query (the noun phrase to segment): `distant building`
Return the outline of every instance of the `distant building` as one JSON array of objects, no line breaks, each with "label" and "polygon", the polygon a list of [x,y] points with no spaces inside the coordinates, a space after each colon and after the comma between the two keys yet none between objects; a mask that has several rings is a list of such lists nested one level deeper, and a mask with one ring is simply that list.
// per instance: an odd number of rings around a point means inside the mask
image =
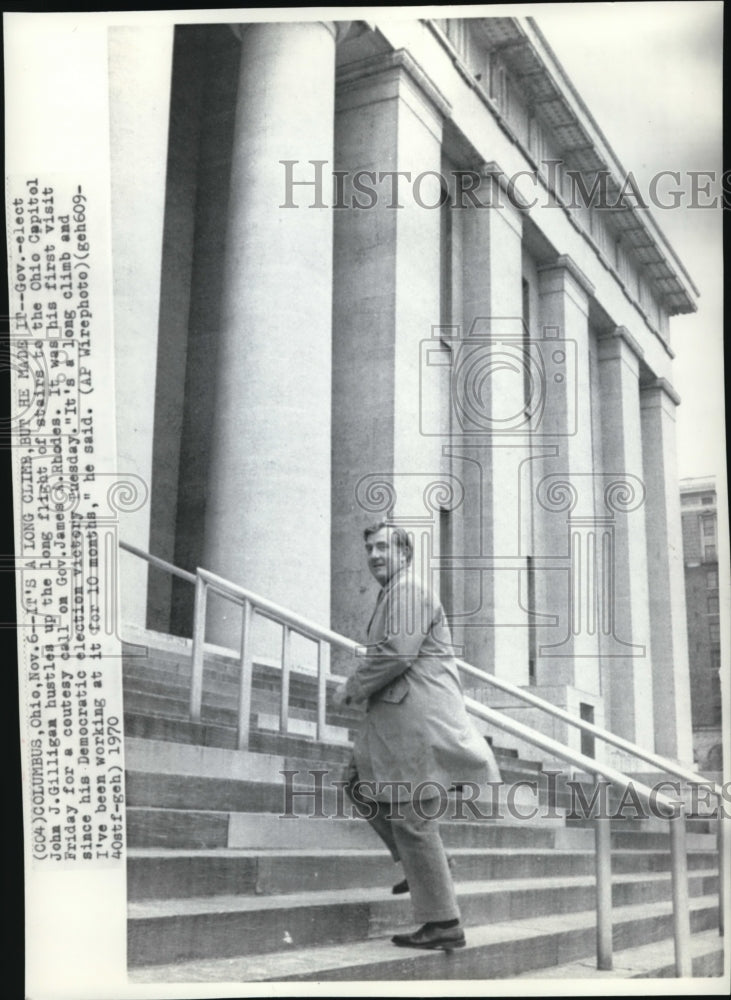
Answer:
[{"label": "distant building", "polygon": [[719,608],[719,578],[717,544],[717,502],[715,481],[709,477],[680,480],[682,528],[684,557],[693,740],[695,758],[701,768],[721,769],[721,728],[722,722],[720,676],[721,654]]}]

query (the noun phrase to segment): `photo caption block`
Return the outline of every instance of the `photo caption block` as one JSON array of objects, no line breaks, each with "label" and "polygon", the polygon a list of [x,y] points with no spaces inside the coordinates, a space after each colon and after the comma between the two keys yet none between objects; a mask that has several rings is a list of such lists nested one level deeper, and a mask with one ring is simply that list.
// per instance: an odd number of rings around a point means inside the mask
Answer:
[{"label": "photo caption block", "polygon": [[111,363],[110,278],[103,220],[96,217],[90,185],[65,177],[35,175],[7,180],[10,304],[8,352],[12,377],[11,417],[6,426],[6,447],[12,448],[16,509],[16,565],[21,723],[26,821],[30,831],[29,851],[34,866],[121,865],[124,859],[124,776],[121,679],[116,576],[119,515],[136,503],[138,486],[114,473],[113,367]]}]

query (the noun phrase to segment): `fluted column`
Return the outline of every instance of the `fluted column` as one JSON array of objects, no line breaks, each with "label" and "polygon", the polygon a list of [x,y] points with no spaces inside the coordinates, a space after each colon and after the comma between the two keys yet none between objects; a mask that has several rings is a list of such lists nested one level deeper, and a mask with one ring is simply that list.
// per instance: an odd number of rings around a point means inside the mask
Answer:
[{"label": "fluted column", "polygon": [[680,400],[670,384],[663,378],[641,387],[642,442],[644,477],[647,493],[646,512],[650,623],[653,669],[653,691],[655,710],[655,745],[657,752],[687,762],[692,762],[692,738],[681,520],[676,458],[675,412]]},{"label": "fluted column", "polygon": [[[335,29],[331,22],[251,24],[241,32],[242,50],[235,125],[217,369],[215,411],[206,512],[204,566],[274,600],[321,621],[329,620],[332,213],[330,207],[286,207],[284,159],[309,166],[310,159],[332,165]],[[211,636],[219,641],[236,642],[238,626],[231,623],[232,612],[223,609],[211,620]]]},{"label": "fluted column", "polygon": [[[645,489],[641,484],[641,494],[633,510],[617,510],[614,522],[614,550],[612,609],[612,630],[601,635],[601,648],[605,674],[609,712],[609,729],[652,751],[654,744],[654,734],[647,553],[645,525]],[[643,478],[643,464],[639,383],[639,367],[642,350],[626,328],[621,327],[599,340],[599,371],[601,402],[602,447],[604,467],[617,483],[626,482],[628,474],[640,484]]]}]

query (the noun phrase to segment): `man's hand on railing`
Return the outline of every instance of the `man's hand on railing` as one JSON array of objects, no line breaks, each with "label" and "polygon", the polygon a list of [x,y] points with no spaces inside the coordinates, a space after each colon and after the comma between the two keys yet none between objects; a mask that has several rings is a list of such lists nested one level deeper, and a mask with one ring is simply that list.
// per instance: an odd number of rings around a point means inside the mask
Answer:
[{"label": "man's hand on railing", "polygon": [[346,693],[346,683],[344,680],[337,688],[333,690],[330,696],[334,707],[341,708],[350,704],[351,700],[350,696]]}]

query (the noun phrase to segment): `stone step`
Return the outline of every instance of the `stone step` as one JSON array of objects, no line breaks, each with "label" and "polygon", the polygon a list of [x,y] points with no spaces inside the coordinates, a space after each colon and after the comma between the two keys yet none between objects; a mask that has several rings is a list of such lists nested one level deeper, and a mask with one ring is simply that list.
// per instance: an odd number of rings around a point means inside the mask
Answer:
[{"label": "stone step", "polygon": [[[123,671],[144,669],[150,671],[156,670],[176,672],[190,675],[192,659],[192,643],[188,641],[181,644],[174,643],[170,648],[158,648],[152,644],[137,646],[122,643],[122,661]],[[238,678],[240,673],[240,658],[238,652],[225,649],[206,643],[203,656],[204,672],[234,679]],[[254,649],[253,662],[255,673],[268,670],[281,671],[281,661],[279,657]],[[303,662],[297,650],[293,650],[291,665],[292,673],[316,677],[316,669],[313,662]]]},{"label": "stone step", "polygon": [[[176,673],[162,673],[157,670],[138,670],[131,676],[125,675],[125,708],[132,712],[144,712],[148,705],[151,714],[162,715],[168,714],[187,718],[189,691],[189,680]],[[296,675],[292,674],[290,684],[290,714],[298,718],[316,720],[317,686],[313,678],[304,678],[300,684]],[[203,696],[203,708],[223,709],[230,713],[223,724],[236,726],[235,704],[239,685],[230,680],[217,686],[210,684],[207,673],[204,677]],[[526,778],[540,780],[541,762],[521,760],[514,749],[492,745],[492,749],[502,770],[507,770],[515,780]],[[269,683],[255,674],[253,681],[253,712],[270,710],[278,719],[280,670],[275,670]],[[328,707],[328,721],[334,725],[353,730],[357,727],[362,713]],[[172,712],[165,712],[155,697],[173,699],[176,703]],[[329,684],[339,683],[341,678],[333,677]],[[150,694],[149,703],[142,696]]]},{"label": "stone step", "polygon": [[[194,723],[187,720],[152,716],[135,712],[125,712],[125,736],[127,744],[132,739],[158,746],[162,743],[173,744],[177,747],[188,745],[201,749],[234,751],[237,743],[237,734],[234,728],[202,722]],[[351,759],[351,747],[343,743],[328,743],[315,741],[306,737],[253,730],[250,736],[249,751],[260,754],[280,757],[287,760],[287,766],[331,767],[340,769]],[[524,775],[510,771],[499,761],[505,784],[524,779]]]},{"label": "stone step", "polygon": [[[269,776],[269,780],[247,778],[222,778],[207,776],[126,770],[126,798],[128,807],[145,807],[223,811],[266,812],[277,814],[295,814],[304,818],[318,814],[330,817],[353,812],[343,789],[343,766],[339,764],[331,768],[290,769],[283,774]],[[443,805],[447,815],[455,813],[464,818],[476,814],[487,819],[520,818],[541,810],[537,798],[530,788],[521,786],[517,788],[485,787],[478,796],[469,793],[459,806],[459,793],[451,791]],[[435,807],[427,806],[429,812],[436,811]]]},{"label": "stone step", "polygon": [[[186,706],[189,704],[190,682],[176,674],[163,674],[156,672],[134,677],[125,676],[124,685],[125,697],[134,695],[139,702],[146,695],[172,698]],[[233,709],[237,705],[238,693],[238,682],[213,683],[204,675],[203,694],[203,704],[213,707]],[[279,676],[275,685],[254,677],[252,683],[252,703],[258,710],[273,710],[279,708],[280,692]],[[289,710],[300,709],[305,713],[312,713],[311,717],[316,717],[317,689],[314,685],[302,686],[292,678],[290,682]],[[360,715],[352,711],[336,709],[328,705],[328,714],[336,715],[348,725],[356,725]]]},{"label": "stone step", "polygon": [[[220,847],[302,849],[329,848],[372,848],[381,842],[364,819],[298,817],[282,818],[272,813],[164,809],[127,807],[127,837],[129,847],[159,847],[199,849]],[[566,829],[560,821],[539,820],[532,824],[526,821],[455,819],[452,812],[440,822],[441,835],[447,847],[534,847],[587,848],[593,845],[592,831]]]},{"label": "stone step", "polygon": [[[170,850],[154,848],[129,848],[127,855],[127,890],[129,900],[237,894],[278,894],[291,892],[370,887],[388,887],[402,877],[401,867],[393,863],[385,849],[287,851],[230,849],[208,850]],[[534,847],[527,848],[451,848],[455,864],[455,882],[494,879],[593,876],[595,871],[594,849],[563,850]],[[670,855],[643,851],[620,851],[611,856],[614,875],[670,872]],[[711,853],[690,851],[688,855],[688,870],[693,872],[714,870],[715,858]]]},{"label": "stone step", "polygon": [[[636,831],[629,830],[611,831],[611,841],[613,848],[630,848],[650,850],[669,850],[670,839],[669,824],[665,823],[666,829],[665,833],[644,830],[640,829]],[[688,831],[686,838],[687,848],[702,849],[714,851],[717,843],[715,834],[707,833],[698,833]]]},{"label": "stone step", "polygon": [[[125,710],[131,713],[178,719],[185,721],[189,718],[189,699],[182,689],[147,691],[125,688],[124,697]],[[202,699],[202,719],[209,724],[226,726],[232,728],[237,727],[238,717],[235,691],[230,697],[218,696],[214,699],[205,692]],[[276,698],[256,698],[252,708],[250,718],[255,720],[257,713],[276,720],[277,729],[279,724],[279,698],[278,693]],[[300,699],[290,704],[290,720],[299,719],[315,722],[317,715],[316,710]],[[356,729],[357,721],[338,714],[338,720],[344,724],[340,728],[347,732],[349,728]],[[329,711],[330,722],[336,713]]]},{"label": "stone step", "polygon": [[[182,640],[160,634],[150,634],[150,640],[172,648],[157,649],[152,646],[137,645],[127,642],[123,643],[123,664],[126,690],[128,678],[162,676],[163,682],[168,679],[188,690],[190,672],[190,643],[181,649]],[[210,682],[215,684],[220,681],[224,686],[223,691],[237,690],[240,668],[237,656],[211,652],[215,647],[206,647],[204,662],[204,692]],[[317,676],[309,670],[298,670],[293,666],[290,678],[290,697],[312,698],[312,705],[316,705]],[[262,687],[278,693],[281,669],[277,661],[262,659],[254,665],[253,688]],[[526,775],[539,773],[543,767],[539,761],[521,759],[514,747],[495,745],[491,736],[489,741],[501,767],[507,764],[507,757],[514,761],[516,769]],[[328,687],[338,685],[344,678],[333,673],[328,680]],[[361,714],[357,711],[349,712],[342,708],[343,718],[357,720]]]},{"label": "stone step", "polygon": [[[302,736],[314,740],[317,734],[317,721],[290,714],[288,722],[288,734],[295,736]],[[323,740],[329,743],[346,745],[350,748],[356,734],[353,730],[330,724],[325,724],[323,732]],[[279,714],[257,712],[255,720],[257,729],[263,732],[279,732],[280,720]]]},{"label": "stone step", "polygon": [[[589,979],[598,981],[646,978],[675,978],[674,941],[668,939],[621,950],[614,953],[612,970],[597,970],[596,961],[593,957],[519,974],[516,978],[533,980],[542,982],[546,980]],[[699,978],[713,978],[722,976],[724,963],[723,939],[716,928],[691,935],[689,948],[692,964],[692,976]]]},{"label": "stone step", "polygon": [[[236,789],[211,779],[204,779],[202,784],[183,778],[178,789],[169,776],[160,780],[161,793],[168,796],[166,807],[127,804],[129,846],[210,847],[368,847],[371,834],[348,800],[325,790],[321,809],[315,810],[311,784],[303,785],[304,797],[290,799],[290,809],[285,808],[284,790],[276,781],[252,785],[250,790],[241,789],[242,801],[233,809],[212,810],[205,798],[205,786],[212,781],[212,793],[218,794],[221,804],[236,796]],[[506,799],[513,793],[500,788],[498,796],[475,801],[480,819],[468,804],[453,796],[440,805],[444,840],[465,846],[480,843],[484,830],[491,839],[500,836],[492,831],[497,828],[515,839],[509,846],[520,846],[525,842],[519,838],[553,838],[552,846],[594,845],[594,833],[590,828],[564,826],[561,818],[548,818],[528,800],[515,801],[519,810],[507,808]],[[611,834],[612,849],[668,850],[670,837],[640,832]],[[687,849],[714,852],[716,844],[713,834],[691,834],[687,836]],[[175,801],[185,801],[187,785],[206,807],[191,808],[176,806]],[[139,788],[154,789],[155,778],[140,778]],[[562,831],[562,845],[556,839],[557,831]],[[521,789],[521,795],[530,796],[529,789]]]},{"label": "stone step", "polygon": [[[513,977],[517,974],[584,959],[594,954],[596,941],[594,909],[539,916],[532,911],[529,917],[467,926],[467,947],[451,953],[394,948],[387,936],[367,939],[369,914],[366,904],[353,902],[349,923],[342,921],[332,930],[339,935],[337,943],[322,943],[321,913],[310,913],[308,918],[296,923],[295,910],[284,911],[282,921],[271,920],[269,935],[261,936],[261,924],[245,911],[242,918],[229,913],[223,935],[216,938],[219,960],[206,961],[203,943],[208,912],[191,921],[187,934],[180,933],[180,916],[161,914],[154,918],[168,943],[168,959],[149,945],[158,936],[140,934],[140,948],[136,951],[137,929],[131,921],[129,954],[133,965],[147,966],[133,971],[131,977],[138,982],[188,982],[192,980],[211,982],[349,981],[484,980]],[[614,910],[613,936],[615,950],[661,941],[672,934],[672,908],[667,900],[623,906]],[[689,900],[692,932],[704,932],[716,925],[718,903],[713,897],[701,896]],[[254,935],[269,951],[247,956],[243,954]],[[220,909],[218,899],[211,907]],[[461,906],[467,895],[460,895]]]},{"label": "stone step", "polygon": [[[141,715],[147,715],[186,722],[189,714],[189,704],[187,700],[172,697],[168,695],[126,690],[124,694],[125,712]],[[238,712],[236,707],[231,707],[230,699],[227,707],[213,705],[204,697],[201,708],[201,721],[207,725],[228,727],[235,731],[238,723]],[[316,732],[316,712],[297,706],[290,706],[289,731],[291,735],[314,739]],[[262,731],[279,732],[279,719],[278,704],[276,713],[257,711],[260,706],[254,706],[249,720]],[[325,740],[332,743],[351,744],[356,730],[333,724],[332,720],[325,728]]]},{"label": "stone step", "polygon": [[299,770],[306,777],[310,770],[324,770],[331,768],[338,777],[343,771],[344,763],[309,757],[251,751],[179,743],[162,740],[140,739],[126,734],[125,745],[125,763],[128,771],[144,774],[176,775],[181,782],[194,778],[226,779],[253,782],[261,781],[275,783],[282,781],[282,770]]},{"label": "stone step", "polygon": [[[147,744],[155,748],[156,755],[163,744],[180,753],[185,745],[210,752],[236,751],[237,735],[234,726],[222,726],[206,721],[194,723],[185,719],[150,715],[143,712],[129,712],[125,711],[125,731],[127,746],[132,741],[140,745]],[[351,755],[351,744],[345,741],[342,731],[337,728],[325,730],[331,738],[330,742],[317,742],[310,736],[293,734],[283,735],[276,732],[253,729],[250,735],[249,752],[264,756],[277,756],[283,761],[278,771],[286,767],[331,769],[339,778]],[[537,778],[511,766],[513,758],[507,757],[508,765],[498,756],[502,779],[506,787],[521,781],[526,791],[538,787],[538,803],[546,805],[546,797]],[[267,725],[274,725],[273,719],[267,719]],[[314,728],[307,726],[307,731],[314,734]],[[559,815],[559,811],[552,810],[554,815]]]},{"label": "stone step", "polygon": [[[638,831],[656,833],[663,835],[668,835],[668,820],[657,816],[651,816],[643,818],[611,818],[611,828],[614,833],[634,833]],[[712,818],[705,818],[690,816],[686,816],[686,830],[690,833],[698,834],[700,833],[716,835],[716,820]],[[580,819],[567,814],[566,819],[567,825],[586,826],[591,824],[592,820],[584,818]]]},{"label": "stone step", "polygon": [[[127,731],[133,735],[168,739],[177,742],[198,742],[221,747],[235,747],[236,711],[203,705],[201,723],[192,723],[187,720],[188,704],[183,701],[175,701],[160,695],[141,695],[128,691],[125,695],[125,719],[130,721]],[[290,733],[285,737],[279,735],[279,714],[254,712],[252,720],[259,733],[252,735],[251,747],[272,748],[277,744],[262,742],[268,732],[272,740],[301,738],[308,742],[295,748],[303,755],[311,753],[316,733],[316,723],[309,718],[301,718],[309,712],[296,707],[289,719]],[[335,758],[344,763],[349,757],[349,749],[356,732],[337,725],[327,724],[323,744],[338,748]],[[521,768],[515,769],[500,760],[502,778],[507,784],[518,781],[528,782],[537,788],[541,803],[547,803],[546,787],[539,775],[524,774]]]},{"label": "stone step", "polygon": [[[196,723],[183,719],[152,716],[142,713],[124,711],[126,737],[225,749],[236,749],[237,737],[235,728],[202,722]],[[251,735],[249,749],[255,752],[298,757],[308,760],[332,763],[346,763],[350,758],[350,748],[339,744],[328,744],[300,737],[253,731]]]},{"label": "stone step", "polygon": [[[178,692],[182,698],[190,691],[191,675],[190,664],[153,663],[127,665],[124,669],[123,678],[125,689],[155,693]],[[203,685],[204,693],[212,698],[237,698],[240,668],[233,672],[222,671],[204,664]],[[252,679],[252,688],[255,694],[277,693],[281,686],[281,667],[263,663],[254,664]],[[290,674],[290,697],[315,704],[317,699],[317,676],[309,672],[292,670]],[[330,690],[340,683],[342,678],[329,674],[327,683]],[[346,713],[356,717],[357,712]]]},{"label": "stone step", "polygon": [[[187,958],[203,958],[236,954],[258,954],[280,951],[285,931],[294,946],[364,940],[406,927],[413,921],[410,899],[379,888],[290,893],[282,896],[225,896],[192,898],[185,900],[151,900],[128,905],[128,954],[132,965]],[[463,882],[458,887],[458,899],[464,925],[469,926],[592,910],[596,887],[592,877],[541,879],[521,879]],[[628,876],[614,878],[612,888],[613,907],[655,903],[672,898],[669,875]],[[698,873],[688,879],[690,897],[708,897],[715,889],[717,877]],[[188,946],[181,952],[181,942]]]},{"label": "stone step", "polygon": [[[266,754],[127,737],[126,745],[127,784],[126,795],[128,806],[151,806],[221,810],[250,808],[241,804],[248,801],[256,803],[257,810],[283,812],[285,771],[298,772],[291,777],[298,790],[313,790],[316,777],[315,772],[329,771],[322,781],[324,786],[344,779],[345,764]],[[511,792],[506,789],[494,798],[491,793],[476,801],[482,815],[499,810],[499,815],[509,815],[507,800],[524,813],[545,805],[526,785]],[[246,786],[259,783],[270,786],[267,790],[250,789]],[[510,786],[511,775],[503,771],[505,785]],[[330,788],[328,803],[333,801],[336,789]],[[294,802],[306,801],[299,797]]]}]

